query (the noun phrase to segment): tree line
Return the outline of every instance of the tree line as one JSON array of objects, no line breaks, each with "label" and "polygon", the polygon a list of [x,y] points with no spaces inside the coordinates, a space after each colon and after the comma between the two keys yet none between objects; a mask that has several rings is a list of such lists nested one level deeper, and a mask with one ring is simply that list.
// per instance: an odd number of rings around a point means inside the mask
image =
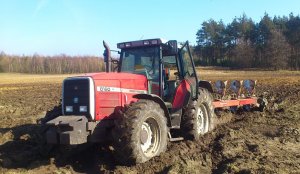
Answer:
[{"label": "tree line", "polygon": [[[236,68],[253,68],[272,69],[276,70],[281,69],[300,70],[300,19],[299,15],[295,16],[292,12],[289,16],[280,16],[270,17],[266,12],[259,22],[255,22],[244,14],[240,17],[236,17],[228,24],[224,24],[223,20],[217,21],[211,19],[203,22],[200,28],[196,34],[196,38],[197,44],[192,47],[194,57],[196,65],[207,66],[220,66]],[[0,72],[33,73],[41,74],[68,73],[79,73],[104,71],[104,63],[102,58],[93,56],[69,56],[65,55],[53,56],[41,56],[36,54],[32,56],[18,56],[8,55],[3,52],[0,55]]]},{"label": "tree line", "polygon": [[0,55],[0,72],[21,73],[47,74],[57,74],[76,73],[80,73],[95,72],[104,71],[105,66],[102,58],[90,56],[68,56],[64,55],[52,56],[42,56],[38,55],[28,56],[18,56],[6,55],[3,51]]},{"label": "tree line", "polygon": [[223,20],[217,21],[211,19],[202,23],[201,27],[196,34],[197,38],[197,43],[193,50],[195,61],[198,65],[211,66],[223,66],[235,68],[255,68],[274,69],[276,70],[281,69],[300,70],[300,17],[291,13],[287,18],[287,16],[279,17],[281,16],[270,17],[266,12],[259,22],[255,22],[244,14],[240,17],[236,17],[228,24],[224,24]]}]

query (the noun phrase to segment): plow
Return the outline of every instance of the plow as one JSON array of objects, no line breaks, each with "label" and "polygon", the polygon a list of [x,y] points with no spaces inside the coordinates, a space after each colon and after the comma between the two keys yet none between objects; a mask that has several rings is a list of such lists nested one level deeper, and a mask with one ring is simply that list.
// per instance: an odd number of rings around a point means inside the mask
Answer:
[{"label": "plow", "polygon": [[249,111],[253,108],[258,107],[263,108],[263,104],[260,99],[257,98],[255,94],[255,89],[257,81],[256,81],[248,79],[246,80],[233,80],[228,83],[228,81],[223,81],[219,80],[214,83],[210,82],[211,86],[213,86],[213,93],[212,93],[214,97],[213,105],[215,109],[220,109],[229,108],[231,112],[236,112],[238,108],[242,107],[244,110]]}]

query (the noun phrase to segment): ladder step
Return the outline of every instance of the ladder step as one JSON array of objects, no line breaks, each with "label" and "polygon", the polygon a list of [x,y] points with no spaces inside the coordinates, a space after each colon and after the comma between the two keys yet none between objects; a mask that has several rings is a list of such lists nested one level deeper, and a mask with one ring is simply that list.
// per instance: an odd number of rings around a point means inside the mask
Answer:
[{"label": "ladder step", "polygon": [[179,137],[175,138],[170,138],[171,143],[172,142],[179,141],[183,141],[185,139],[182,137]]},{"label": "ladder step", "polygon": [[170,132],[168,132],[168,134],[169,140],[172,142],[185,140],[184,139],[183,137],[179,137],[175,138],[172,137]]}]

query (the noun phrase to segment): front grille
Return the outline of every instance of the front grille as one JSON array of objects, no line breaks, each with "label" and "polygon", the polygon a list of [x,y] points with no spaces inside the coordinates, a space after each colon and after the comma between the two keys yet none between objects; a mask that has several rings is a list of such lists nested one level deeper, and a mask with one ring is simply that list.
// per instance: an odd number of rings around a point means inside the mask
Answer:
[{"label": "front grille", "polygon": [[[90,105],[89,100],[90,102],[90,96],[89,92],[90,90],[90,86],[89,79],[87,78],[71,78],[65,80],[63,85],[63,103],[64,115],[84,115],[90,117]],[[74,111],[70,112],[66,112],[66,108],[68,106],[72,106]],[[80,106],[86,106],[87,110],[86,112],[80,112]]]}]

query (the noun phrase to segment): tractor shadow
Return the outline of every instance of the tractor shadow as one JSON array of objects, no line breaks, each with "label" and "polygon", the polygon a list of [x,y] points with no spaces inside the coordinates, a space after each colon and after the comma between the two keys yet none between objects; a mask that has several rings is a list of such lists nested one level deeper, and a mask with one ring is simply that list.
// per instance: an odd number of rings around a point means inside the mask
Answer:
[{"label": "tractor shadow", "polygon": [[0,139],[0,168],[7,169],[23,169],[30,170],[44,166],[53,165],[57,167],[70,168],[75,172],[86,173],[102,173],[108,170],[114,170],[116,166],[116,163],[113,157],[113,154],[108,145],[86,144],[72,147],[68,147],[49,145],[46,144],[45,138],[42,133],[44,128],[38,124],[26,124],[10,128],[0,128],[0,134],[2,135]]},{"label": "tractor shadow", "polygon": [[0,128],[0,132],[3,136],[1,137],[0,154],[0,165],[4,168],[12,169],[15,168],[25,168],[30,166],[35,160],[39,160],[42,158],[39,158],[42,151],[39,140],[41,136],[36,133],[39,129],[38,125],[30,124],[22,125],[10,128]]}]

